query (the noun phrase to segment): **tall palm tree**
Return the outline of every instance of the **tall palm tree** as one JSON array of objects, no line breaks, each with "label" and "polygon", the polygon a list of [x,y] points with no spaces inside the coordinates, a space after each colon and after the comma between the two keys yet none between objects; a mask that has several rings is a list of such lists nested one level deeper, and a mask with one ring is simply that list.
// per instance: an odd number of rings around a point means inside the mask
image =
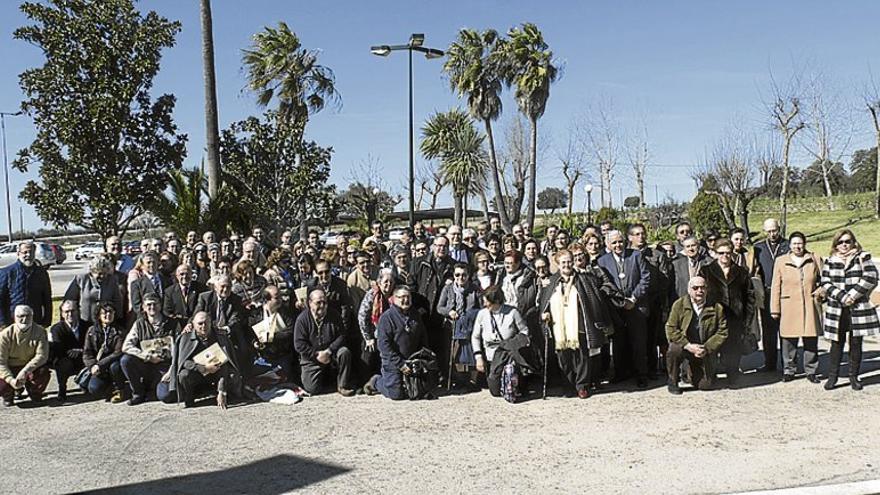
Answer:
[{"label": "tall palm tree", "polygon": [[425,159],[439,159],[441,163],[440,171],[446,184],[452,185],[454,200],[454,224],[463,226],[465,199],[472,190],[472,184],[479,182],[485,175],[486,166],[488,162],[483,145],[485,138],[475,127],[472,118],[460,109],[453,109],[447,112],[438,112],[430,117],[422,128],[422,142],[420,148]]},{"label": "tall palm tree", "polygon": [[536,204],[537,123],[544,113],[550,90],[550,85],[558,78],[558,69],[554,64],[553,55],[536,24],[524,23],[521,28],[510,28],[507,39],[499,40],[493,56],[499,57],[493,65],[500,67],[500,72],[506,85],[515,87],[515,97],[519,109],[529,120],[531,127],[528,205],[527,221],[530,229],[534,227]]},{"label": "tall palm tree", "polygon": [[490,56],[498,40],[498,33],[494,30],[486,30],[481,33],[471,29],[461,29],[457,38],[448,48],[444,70],[448,75],[451,87],[459,96],[467,96],[469,114],[484,124],[488,141],[489,156],[492,167],[492,178],[495,191],[495,201],[501,222],[505,229],[510,230],[511,226],[501,183],[499,166],[495,148],[492,122],[500,116],[502,109],[500,95],[502,88],[502,81],[498,69],[493,63]]},{"label": "tall palm tree", "polygon": [[279,113],[283,120],[290,122],[306,121],[310,115],[319,112],[329,103],[338,104],[341,100],[335,86],[335,77],[332,70],[318,63],[318,51],[304,49],[296,34],[290,30],[286,23],[280,21],[277,29],[268,27],[253,36],[253,45],[248,49],[243,50],[243,61],[248,73],[248,87],[257,94],[257,101],[260,106],[267,107],[273,100],[277,100]]},{"label": "tall palm tree", "polygon": [[205,105],[206,131],[206,162],[208,182],[208,193],[210,198],[215,199],[219,193],[221,177],[220,172],[220,164],[218,114],[215,71],[211,5],[210,0],[200,0],[200,9],[202,36],[202,50]]},{"label": "tall palm tree", "polygon": [[[279,123],[301,136],[310,115],[319,112],[329,103],[338,105],[341,100],[335,86],[335,77],[332,70],[318,63],[318,52],[304,49],[296,34],[283,22],[279,22],[278,29],[268,27],[254,35],[251,48],[243,50],[243,61],[248,71],[248,87],[257,94],[257,101],[260,106],[267,107],[273,99],[278,101]],[[307,196],[303,195],[301,202],[302,220],[300,227],[300,238],[306,238],[308,229]]]}]

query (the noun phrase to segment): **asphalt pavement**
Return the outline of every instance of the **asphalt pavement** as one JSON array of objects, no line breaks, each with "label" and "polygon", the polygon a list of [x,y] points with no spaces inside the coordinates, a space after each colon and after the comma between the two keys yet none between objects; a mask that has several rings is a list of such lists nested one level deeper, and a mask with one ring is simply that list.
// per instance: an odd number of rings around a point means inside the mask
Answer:
[{"label": "asphalt pavement", "polygon": [[69,254],[70,257],[63,264],[51,266],[48,271],[52,288],[52,292],[53,298],[61,297],[67,289],[70,283],[76,275],[87,272],[88,260],[77,261],[73,259],[72,254]]}]

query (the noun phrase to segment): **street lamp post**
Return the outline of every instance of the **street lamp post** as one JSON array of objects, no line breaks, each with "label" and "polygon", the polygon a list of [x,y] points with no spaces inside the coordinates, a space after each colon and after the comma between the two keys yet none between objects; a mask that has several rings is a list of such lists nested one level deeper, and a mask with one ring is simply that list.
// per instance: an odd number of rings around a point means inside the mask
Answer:
[{"label": "street lamp post", "polygon": [[393,51],[397,51],[404,50],[408,51],[409,59],[409,223],[410,229],[414,227],[415,194],[414,193],[414,132],[413,109],[413,68],[412,70],[413,51],[423,53],[427,59],[432,59],[441,57],[445,54],[442,50],[424,47],[424,34],[415,33],[411,35],[408,44],[402,45],[384,45],[372,46],[370,50],[372,54],[379,56],[387,56]]},{"label": "street lamp post", "polygon": [[21,111],[16,112],[0,112],[0,133],[2,133],[3,155],[4,171],[7,226],[8,242],[13,242],[12,233],[12,220],[10,194],[9,177],[5,123],[5,117],[10,116],[12,117],[22,115]]},{"label": "street lamp post", "polygon": [[591,193],[593,189],[593,184],[587,184],[584,186],[584,190],[587,196],[587,208],[586,206],[588,216],[587,221],[590,225],[592,222],[592,212]]}]

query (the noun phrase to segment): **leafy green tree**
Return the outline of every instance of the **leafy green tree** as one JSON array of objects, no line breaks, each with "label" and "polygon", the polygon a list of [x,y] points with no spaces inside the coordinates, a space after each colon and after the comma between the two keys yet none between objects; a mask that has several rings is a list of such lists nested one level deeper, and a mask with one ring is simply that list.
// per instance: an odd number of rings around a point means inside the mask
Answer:
[{"label": "leafy green tree", "polygon": [[374,220],[383,220],[391,213],[402,198],[398,196],[393,196],[387,192],[365,184],[359,181],[355,181],[344,191],[338,197],[341,212],[365,221],[364,225],[367,226],[367,231]]},{"label": "leafy green tree", "polygon": [[875,190],[875,186],[877,166],[877,147],[872,148],[856,150],[852,156],[852,160],[849,166],[850,172],[850,187],[853,192],[867,192]]},{"label": "leafy green tree", "polygon": [[845,191],[849,184],[849,177],[843,164],[838,162],[834,163],[827,162],[824,169],[818,161],[815,161],[803,171],[803,178],[800,184],[800,192],[805,195],[826,195],[823,173],[827,173],[830,188],[839,194]]},{"label": "leafy green tree", "polygon": [[479,190],[477,186],[483,183],[488,162],[484,146],[484,136],[477,130],[471,117],[459,109],[453,109],[447,112],[438,112],[430,117],[422,128],[422,142],[419,148],[426,159],[440,159],[440,172],[445,183],[452,186],[454,201],[454,224],[463,225],[463,213],[465,199],[473,190]]},{"label": "leafy green tree", "polygon": [[500,71],[496,61],[497,57],[491,56],[498,40],[498,33],[494,30],[486,30],[481,33],[472,29],[461,29],[458,34],[457,38],[448,48],[444,70],[449,78],[451,87],[459,97],[466,96],[470,115],[483,123],[485,127],[492,170],[492,179],[495,192],[494,202],[497,206],[500,221],[505,229],[509,230],[511,226],[501,181],[499,166],[491,123],[499,118],[502,110],[501,98],[502,82]]},{"label": "leafy green tree", "polygon": [[537,201],[537,207],[542,210],[551,210],[550,214],[553,215],[556,209],[565,208],[568,201],[567,193],[561,189],[553,187],[547,187],[538,194]]},{"label": "leafy green tree", "polygon": [[520,111],[528,118],[531,128],[527,220],[530,231],[534,225],[536,202],[536,175],[538,120],[543,116],[550,93],[550,85],[557,79],[558,69],[554,64],[553,55],[536,24],[525,23],[519,28],[511,28],[508,33],[508,39],[499,39],[495,53],[500,59],[497,65],[501,68],[502,77],[507,85],[515,87],[515,97]]},{"label": "leafy green tree", "polygon": [[153,101],[150,94],[163,49],[172,46],[181,24],[164,19],[152,11],[143,16],[130,0],[51,0],[44,3],[25,2],[20,9],[33,24],[16,29],[13,37],[41,48],[45,61],[42,66],[26,70],[20,76],[20,85],[26,97],[21,108],[33,118],[37,131],[34,142],[19,153],[13,165],[23,172],[36,163],[39,167],[39,179],[27,183],[20,197],[33,205],[42,220],[61,228],[78,225],[99,233],[103,238],[124,233],[135,219],[144,212],[147,202],[167,187],[169,170],[180,169],[185,155],[186,136],[178,133],[172,115],[175,97],[166,93]]},{"label": "leafy green tree", "polygon": [[700,189],[688,207],[688,219],[697,233],[705,232],[709,229],[713,229],[718,232],[726,232],[730,229],[728,222],[725,218],[720,201],[717,195],[712,194]]},{"label": "leafy green tree", "polygon": [[291,226],[311,222],[329,224],[339,211],[335,186],[328,185],[332,148],[324,148],[313,142],[300,139],[302,120],[296,124],[301,127],[293,130],[280,116],[279,112],[268,110],[261,119],[253,117],[234,123],[221,133],[221,157],[224,164],[224,183],[229,185],[239,203],[247,205],[252,219],[258,225],[279,232]]}]

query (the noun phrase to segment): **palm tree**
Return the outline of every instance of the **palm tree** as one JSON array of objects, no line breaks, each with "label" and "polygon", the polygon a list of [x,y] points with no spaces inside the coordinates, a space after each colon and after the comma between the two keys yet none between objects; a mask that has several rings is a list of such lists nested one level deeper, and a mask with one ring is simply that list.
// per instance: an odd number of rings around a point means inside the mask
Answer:
[{"label": "palm tree", "polygon": [[234,230],[241,231],[247,228],[251,222],[246,206],[237,201],[229,184],[222,185],[216,197],[204,200],[208,192],[208,182],[205,172],[201,169],[192,169],[174,170],[169,172],[169,187],[166,194],[157,195],[148,205],[147,210],[160,220],[167,230],[181,233],[193,230],[201,232],[209,230],[220,233]]},{"label": "palm tree", "polygon": [[[257,93],[257,101],[260,106],[267,107],[273,99],[277,100],[280,125],[288,126],[301,136],[304,131],[309,115],[319,112],[329,103],[338,105],[341,100],[335,86],[335,77],[332,70],[318,63],[318,52],[304,49],[299,39],[284,22],[280,22],[277,29],[268,27],[253,36],[253,43],[250,49],[243,50],[243,60],[248,72],[248,87]],[[302,220],[300,227],[300,238],[306,238],[308,230],[307,196],[303,195],[301,202]]]},{"label": "palm tree", "polygon": [[202,48],[205,106],[206,130],[206,153],[208,184],[208,193],[210,198],[218,198],[221,178],[220,169],[218,113],[216,90],[211,5],[210,0],[200,0],[200,6],[202,37]]},{"label": "palm tree", "polygon": [[519,109],[529,120],[531,127],[528,206],[527,220],[530,231],[534,226],[536,202],[537,121],[544,113],[550,90],[550,86],[558,77],[558,69],[554,65],[553,55],[536,25],[529,23],[524,23],[521,28],[511,28],[508,33],[508,39],[499,40],[493,55],[498,57],[494,64],[499,68],[506,86],[515,86],[515,97]]},{"label": "palm tree", "polygon": [[459,109],[453,109],[447,112],[438,112],[431,116],[422,128],[422,142],[420,148],[425,159],[439,159],[441,163],[440,171],[446,184],[452,185],[454,200],[454,225],[463,225],[465,199],[473,189],[472,184],[480,183],[485,174],[486,166],[488,162],[483,146],[485,137],[477,130],[471,117]]},{"label": "palm tree", "polygon": [[277,29],[268,27],[253,36],[253,45],[248,49],[243,50],[243,61],[248,71],[248,87],[257,94],[257,101],[260,106],[266,107],[275,99],[278,103],[278,110],[283,120],[290,122],[306,122],[310,114],[319,113],[328,103],[337,104],[341,101],[335,86],[335,77],[331,69],[318,63],[318,52],[306,50],[295,33],[290,30],[286,23],[280,21]]},{"label": "palm tree", "polygon": [[497,68],[492,62],[491,54],[498,40],[498,33],[494,30],[487,30],[481,33],[471,29],[461,29],[457,38],[448,48],[444,70],[448,75],[451,87],[459,96],[467,96],[469,114],[484,124],[488,141],[489,155],[492,168],[492,178],[495,191],[495,201],[501,222],[505,229],[510,230],[511,225],[502,188],[491,123],[500,116],[502,109],[500,95],[502,88],[502,80]]}]

